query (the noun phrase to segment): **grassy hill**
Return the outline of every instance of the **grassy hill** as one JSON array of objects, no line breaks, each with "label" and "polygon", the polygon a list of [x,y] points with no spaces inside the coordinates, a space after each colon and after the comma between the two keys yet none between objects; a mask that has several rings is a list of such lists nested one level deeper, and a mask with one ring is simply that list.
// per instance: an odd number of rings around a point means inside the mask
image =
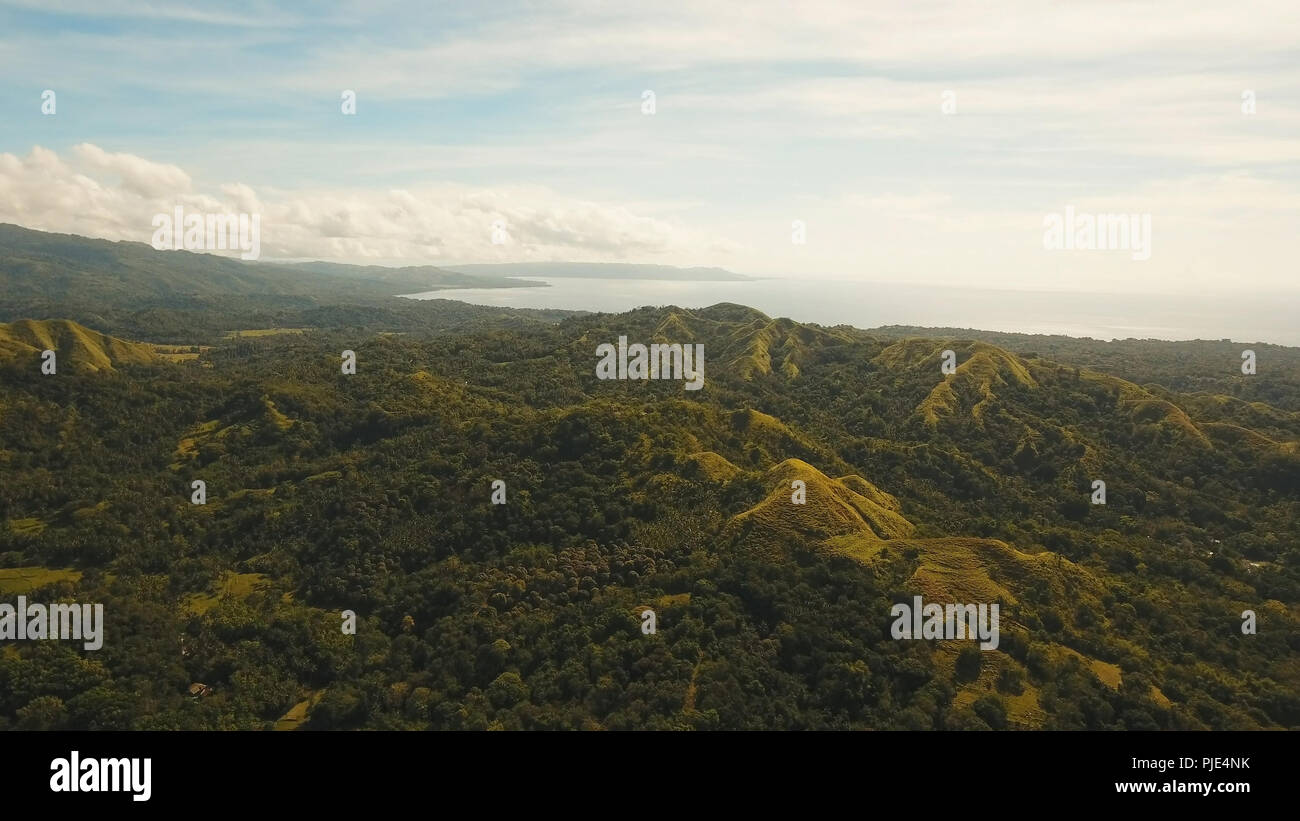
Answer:
[{"label": "grassy hill", "polygon": [[[1300,391],[1284,373],[1253,382],[1239,374],[1171,385],[1133,375],[1163,369],[1127,360],[1145,349],[1053,342],[1053,356],[975,336],[897,336],[795,323],[740,306],[642,309],[621,314],[529,314],[432,300],[410,315],[384,304],[346,301],[290,310],[253,298],[266,323],[219,311],[185,360],[68,320],[13,321],[0,330],[0,562],[26,594],[105,603],[112,638],[98,657],[64,644],[10,644],[0,655],[0,727],[499,729],[503,728],[864,728],[1248,729],[1300,727]],[[999,649],[981,652],[967,643],[893,640],[890,608],[919,594],[932,601],[999,603],[1003,630]],[[704,390],[687,393],[680,382],[597,380],[595,348],[618,337],[705,345]],[[1182,368],[1209,372],[1222,357],[1215,342],[1180,346]],[[41,377],[32,357],[48,346],[78,366],[65,378]],[[655,635],[640,632],[640,611],[650,606],[659,618]],[[340,373],[341,350],[357,352],[357,374]],[[1258,633],[1242,635],[1242,611],[1257,613]],[[207,504],[191,504],[192,481],[206,482]],[[940,372],[941,351],[956,352],[956,374]],[[356,635],[339,630],[344,610],[357,614]],[[1106,504],[1091,503],[1093,481],[1106,482]],[[506,483],[506,504],[491,503],[495,481]],[[792,503],[793,482],[803,481],[807,504]]]},{"label": "grassy hill", "polygon": [[[109,370],[123,364],[141,364],[153,362],[158,358],[150,346],[124,341],[89,329],[69,320],[20,320],[9,324],[0,324],[0,360],[36,360],[44,350],[55,350],[57,368],[91,372]],[[39,367],[39,360],[31,366]]]},{"label": "grassy hill", "polygon": [[[900,514],[898,501],[856,475],[833,480],[801,459],[788,459],[766,471],[763,483],[776,489],[756,506],[733,517],[724,534],[739,542],[748,550],[763,549],[775,543],[818,544],[837,538],[842,546],[846,538],[870,543],[911,535],[915,527]],[[793,498],[798,491],[803,491],[804,502],[796,503]],[[795,481],[803,482],[803,488],[795,488]]]}]

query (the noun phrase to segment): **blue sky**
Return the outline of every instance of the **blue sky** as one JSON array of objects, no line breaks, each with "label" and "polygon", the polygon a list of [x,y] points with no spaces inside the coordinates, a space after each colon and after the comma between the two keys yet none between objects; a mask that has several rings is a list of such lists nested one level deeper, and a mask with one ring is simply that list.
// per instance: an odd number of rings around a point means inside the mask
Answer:
[{"label": "blue sky", "polygon": [[[1300,14],[1294,2],[1129,2],[1059,5],[1030,2],[710,2],[375,3],[225,3],[211,12],[163,3],[43,2],[0,3],[0,222],[147,242],[152,214],[177,206],[262,213],[264,256],[398,265],[558,259],[723,266],[752,274],[1084,290],[1292,290],[1300,190]],[[1053,253],[1042,248],[1044,218],[1070,205],[1082,212],[1151,214],[1151,259],[1104,251]],[[358,94],[354,117],[339,111],[343,88]],[[42,115],[41,92],[55,90],[58,110]],[[489,241],[496,222],[508,225],[508,242]],[[655,92],[655,114],[641,112],[644,90]],[[806,228],[806,243],[791,242],[795,219]],[[1256,95],[1255,113],[1241,110],[1247,89]],[[956,111],[942,110],[943,93],[951,91]]]}]

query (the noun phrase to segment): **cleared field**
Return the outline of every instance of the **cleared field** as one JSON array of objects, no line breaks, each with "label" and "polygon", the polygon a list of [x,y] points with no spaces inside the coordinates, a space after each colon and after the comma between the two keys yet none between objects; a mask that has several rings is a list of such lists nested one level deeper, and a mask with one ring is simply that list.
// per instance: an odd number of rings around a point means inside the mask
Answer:
[{"label": "cleared field", "polygon": [[325,691],[320,689],[309,693],[308,698],[298,702],[289,709],[273,726],[274,731],[292,731],[300,728],[307,723],[307,714],[311,707],[320,700]]},{"label": "cleared field", "polygon": [[1070,648],[1060,645],[1054,645],[1053,649],[1057,654],[1072,656],[1078,659],[1084,667],[1088,669],[1104,684],[1109,688],[1117,690],[1122,682],[1122,671],[1118,665],[1092,658]]},{"label": "cleared field", "polygon": [[211,346],[173,345],[168,344],[146,343],[156,357],[173,362],[180,362],[196,360],[204,352],[211,350]]},{"label": "cleared field", "polygon": [[8,520],[8,527],[11,532],[17,535],[39,535],[46,527],[45,522],[38,518],[29,517],[24,518]]},{"label": "cleared field", "polygon": [[82,575],[81,571],[69,569],[54,569],[37,566],[25,566],[27,567],[0,568],[0,593],[15,595],[25,595],[36,589],[64,580],[79,581]]},{"label": "cleared field", "polygon": [[311,329],[305,328],[271,328],[269,329],[250,329],[229,331],[225,335],[226,339],[252,338],[286,334],[301,334]]},{"label": "cleared field", "polygon": [[203,615],[220,603],[221,599],[227,597],[244,598],[256,591],[269,586],[269,579],[262,573],[226,573],[212,592],[189,594],[185,600],[185,608],[197,615]]}]

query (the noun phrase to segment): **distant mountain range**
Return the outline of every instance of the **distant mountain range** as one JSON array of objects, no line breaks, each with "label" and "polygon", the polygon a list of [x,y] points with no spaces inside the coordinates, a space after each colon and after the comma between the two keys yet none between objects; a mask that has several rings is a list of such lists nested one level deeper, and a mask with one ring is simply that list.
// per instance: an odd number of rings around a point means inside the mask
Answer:
[{"label": "distant mountain range", "polygon": [[241,261],[233,258],[185,251],[159,251],[144,243],[93,239],[72,235],[41,232],[9,224],[0,224],[0,288],[9,303],[52,301],[96,304],[100,307],[140,307],[186,299],[231,296],[294,296],[314,299],[359,298],[385,298],[401,294],[451,288],[525,287],[529,284],[489,274],[471,275],[428,266],[391,268],[318,262],[287,264]]},{"label": "distant mountain range", "polygon": [[300,306],[347,300],[384,300],[397,295],[466,288],[546,287],[517,277],[640,279],[691,281],[739,281],[753,279],[721,268],[679,268],[661,265],[577,263],[518,263],[462,265],[453,270],[430,266],[387,267],[353,265],[319,261],[292,263],[248,262],[229,257],[183,251],[160,251],[142,242],[114,241],[38,231],[11,224],[0,224],[0,288],[10,309],[1,313],[0,320],[44,315],[52,303],[98,310],[188,306],[236,298],[277,298],[282,305]]},{"label": "distant mountain range", "polygon": [[307,273],[338,278],[345,281],[354,280],[389,284],[394,288],[417,286],[423,290],[437,290],[461,288],[497,288],[546,287],[541,283],[517,280],[489,273],[464,273],[431,266],[386,267],[382,266],[363,266],[317,261],[285,264],[270,263],[273,265]]},{"label": "distant mountain range", "polygon": [[574,278],[631,279],[687,281],[749,281],[755,278],[714,267],[700,267],[682,268],[664,265],[612,263],[549,262],[480,264],[457,265],[449,270],[479,276]]},{"label": "distant mountain range", "polygon": [[[392,295],[460,284],[514,283],[502,271],[256,263],[0,226],[0,594],[105,602],[132,651],[109,650],[85,683],[68,682],[51,650],[5,647],[0,656],[0,728],[414,728],[1228,729],[1300,727],[1300,517],[1300,349],[1256,345],[1267,372],[1244,376],[1233,343],[1087,340],[890,326],[877,332],[799,322],[729,302],[695,310],[664,305],[617,313],[522,310]],[[617,340],[698,346],[704,388],[687,393],[681,380],[598,379],[599,345]],[[1000,607],[997,647],[894,633],[894,607],[917,600]],[[344,604],[355,609],[363,631],[355,639],[333,627]],[[585,266],[585,270],[627,276],[659,266]],[[487,495],[497,476],[510,485],[504,509]],[[659,619],[653,637],[640,631],[647,608]],[[347,350],[362,364],[355,375],[340,370]],[[188,493],[201,478],[208,494],[200,505]]]}]

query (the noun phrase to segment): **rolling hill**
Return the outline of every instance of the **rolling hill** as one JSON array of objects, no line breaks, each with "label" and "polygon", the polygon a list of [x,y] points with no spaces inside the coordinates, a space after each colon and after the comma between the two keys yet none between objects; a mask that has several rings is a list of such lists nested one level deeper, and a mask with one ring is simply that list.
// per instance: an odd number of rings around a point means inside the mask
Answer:
[{"label": "rolling hill", "polygon": [[[90,660],[70,646],[7,645],[0,655],[0,727],[465,729],[510,728],[1134,729],[1279,728],[1300,726],[1300,447],[1300,391],[1283,372],[1252,383],[1244,375],[1136,381],[1125,375],[1176,373],[1161,357],[1176,349],[1181,368],[1210,372],[1226,357],[1217,343],[1112,347],[1051,341],[1053,356],[974,335],[890,335],[776,319],[741,305],[645,308],[620,314],[532,314],[436,300],[403,309],[349,298],[290,310],[275,296],[236,296],[248,312],[170,307],[105,317],[183,326],[204,343],[180,362],[99,323],[22,318],[0,328],[0,577],[21,578],[28,594],[102,602],[122,640]],[[936,602],[999,604],[1002,635],[995,651],[960,641],[897,641],[890,635],[891,607],[919,595]],[[619,338],[704,345],[704,389],[687,393],[679,381],[597,380],[596,346]],[[42,377],[35,356],[54,347],[69,378]],[[357,374],[341,374],[339,351],[356,351]],[[658,613],[657,633],[640,632],[644,608]],[[343,611],[357,614],[356,636],[339,631]],[[955,351],[956,373],[939,371],[943,350]],[[1257,633],[1242,633],[1244,611],[1257,615]],[[205,482],[205,504],[192,502],[193,481]],[[1095,481],[1106,483],[1105,504],[1092,501]],[[126,284],[149,288],[146,274],[130,273]],[[1154,365],[1129,360],[1149,349]]]},{"label": "rolling hill", "polygon": [[[0,361],[23,359],[34,360],[45,350],[53,350],[57,355],[57,368],[92,372],[113,370],[117,365],[155,362],[157,358],[150,346],[121,340],[89,329],[69,320],[22,320],[7,324],[0,324]],[[40,367],[34,361],[30,367]]]}]

